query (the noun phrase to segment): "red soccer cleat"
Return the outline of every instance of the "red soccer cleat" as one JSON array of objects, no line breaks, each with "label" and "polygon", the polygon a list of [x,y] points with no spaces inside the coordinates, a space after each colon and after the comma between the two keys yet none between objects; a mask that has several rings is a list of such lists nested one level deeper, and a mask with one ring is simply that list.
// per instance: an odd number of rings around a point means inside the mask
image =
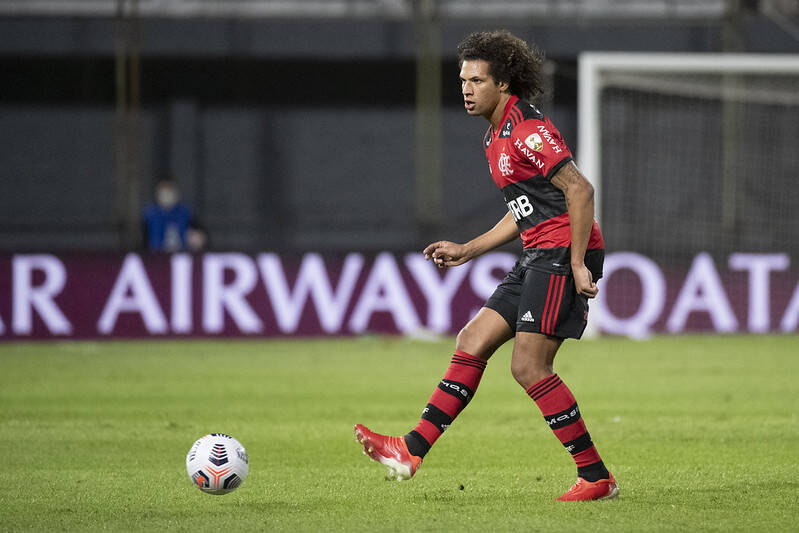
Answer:
[{"label": "red soccer cleat", "polygon": [[411,455],[403,438],[380,435],[371,431],[361,424],[357,424],[354,428],[357,442],[363,445],[364,453],[374,460],[388,467],[387,479],[399,481],[410,479],[415,473],[422,461],[421,457]]},{"label": "red soccer cleat", "polygon": [[614,477],[610,474],[608,479],[602,479],[595,482],[589,482],[582,478],[578,477],[577,481],[569,490],[556,500],[561,501],[581,501],[614,499],[618,496],[619,490]]}]

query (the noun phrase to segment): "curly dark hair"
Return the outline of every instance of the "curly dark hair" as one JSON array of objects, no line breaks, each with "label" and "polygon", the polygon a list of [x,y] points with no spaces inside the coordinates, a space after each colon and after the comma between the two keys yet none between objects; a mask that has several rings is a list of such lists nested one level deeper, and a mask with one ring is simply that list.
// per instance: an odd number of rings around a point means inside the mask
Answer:
[{"label": "curly dark hair", "polygon": [[525,100],[532,102],[542,93],[542,67],[545,55],[533,46],[530,46],[523,40],[506,30],[498,30],[489,32],[477,32],[466,37],[457,47],[459,67],[466,60],[486,60],[489,64],[489,72],[495,81],[509,83],[509,92]]}]

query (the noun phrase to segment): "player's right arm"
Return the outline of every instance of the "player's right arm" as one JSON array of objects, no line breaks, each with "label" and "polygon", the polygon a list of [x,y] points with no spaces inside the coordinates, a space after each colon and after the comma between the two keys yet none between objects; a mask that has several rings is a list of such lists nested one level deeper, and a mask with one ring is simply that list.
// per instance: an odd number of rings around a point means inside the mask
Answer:
[{"label": "player's right arm", "polygon": [[511,241],[519,236],[518,227],[509,211],[493,228],[466,243],[460,244],[448,241],[437,241],[427,246],[423,252],[426,260],[432,260],[439,267],[457,266]]}]

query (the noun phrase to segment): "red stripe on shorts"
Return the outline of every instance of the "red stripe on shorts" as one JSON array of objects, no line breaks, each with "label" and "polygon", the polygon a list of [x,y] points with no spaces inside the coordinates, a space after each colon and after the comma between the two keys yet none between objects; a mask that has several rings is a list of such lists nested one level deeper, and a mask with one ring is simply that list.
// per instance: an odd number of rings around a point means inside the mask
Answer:
[{"label": "red stripe on shorts", "polygon": [[541,326],[541,332],[546,334],[547,332],[546,328],[547,320],[547,314],[550,308],[550,305],[553,288],[553,284],[556,276],[552,273],[550,276],[550,281],[544,308],[542,315]]},{"label": "red stripe on shorts", "polygon": [[558,276],[559,285],[557,300],[554,310],[550,317],[550,322],[551,324],[548,329],[550,334],[554,334],[554,330],[556,325],[560,306],[565,285],[565,276]]}]

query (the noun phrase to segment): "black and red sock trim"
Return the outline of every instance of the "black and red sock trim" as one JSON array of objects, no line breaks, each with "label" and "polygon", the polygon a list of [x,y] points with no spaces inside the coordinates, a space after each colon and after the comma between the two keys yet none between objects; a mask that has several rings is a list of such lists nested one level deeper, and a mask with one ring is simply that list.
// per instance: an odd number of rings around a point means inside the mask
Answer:
[{"label": "black and red sock trim", "polygon": [[473,397],[488,362],[462,351],[456,350],[445,374],[437,386],[423,412],[418,424],[412,431],[405,435],[405,441],[411,454],[423,457],[443,432],[447,429],[462,410],[466,407]]},{"label": "black and red sock trim", "polygon": [[456,398],[462,402],[462,407],[465,407],[472,400],[474,393],[465,384],[450,380],[442,379],[438,385],[438,389]]},{"label": "black and red sock trim", "polygon": [[403,437],[409,450],[410,454],[420,457],[424,457],[431,447],[431,445],[420,433],[415,430],[412,430]]},{"label": "black and red sock trim", "polygon": [[527,394],[535,401],[548,425],[558,439],[572,456],[578,468],[592,478],[605,473],[604,466],[583,421],[579,407],[573,395],[566,385],[556,374],[552,374],[526,389]]},{"label": "black and red sock trim", "polygon": [[593,443],[591,439],[590,435],[587,431],[576,438],[570,441],[564,442],[563,444],[567,451],[573,455],[575,455],[588,449],[593,447]]},{"label": "black and red sock trim", "polygon": [[583,467],[578,467],[578,476],[590,482],[595,482],[601,479],[608,479],[610,475],[606,467],[602,461],[597,462]]},{"label": "black and red sock trim", "polygon": [[453,421],[452,417],[447,414],[433,404],[428,403],[424,410],[421,418],[431,423],[438,428],[440,432],[445,431]]},{"label": "black and red sock trim", "polygon": [[576,402],[564,410],[554,414],[543,416],[552,430],[560,429],[576,422],[580,419],[580,415],[579,408]]},{"label": "black and red sock trim", "polygon": [[457,356],[458,358],[467,360],[475,362],[484,367],[487,365],[487,361],[478,357],[472,355],[464,351],[456,349],[453,353],[453,356]]},{"label": "black and red sock trim", "polygon": [[483,370],[487,367],[487,361],[483,360],[460,351],[455,351],[450,364],[459,364],[469,366]]},{"label": "black and red sock trim", "polygon": [[540,381],[525,391],[535,401],[542,397],[562,383],[562,382],[556,373]]}]

